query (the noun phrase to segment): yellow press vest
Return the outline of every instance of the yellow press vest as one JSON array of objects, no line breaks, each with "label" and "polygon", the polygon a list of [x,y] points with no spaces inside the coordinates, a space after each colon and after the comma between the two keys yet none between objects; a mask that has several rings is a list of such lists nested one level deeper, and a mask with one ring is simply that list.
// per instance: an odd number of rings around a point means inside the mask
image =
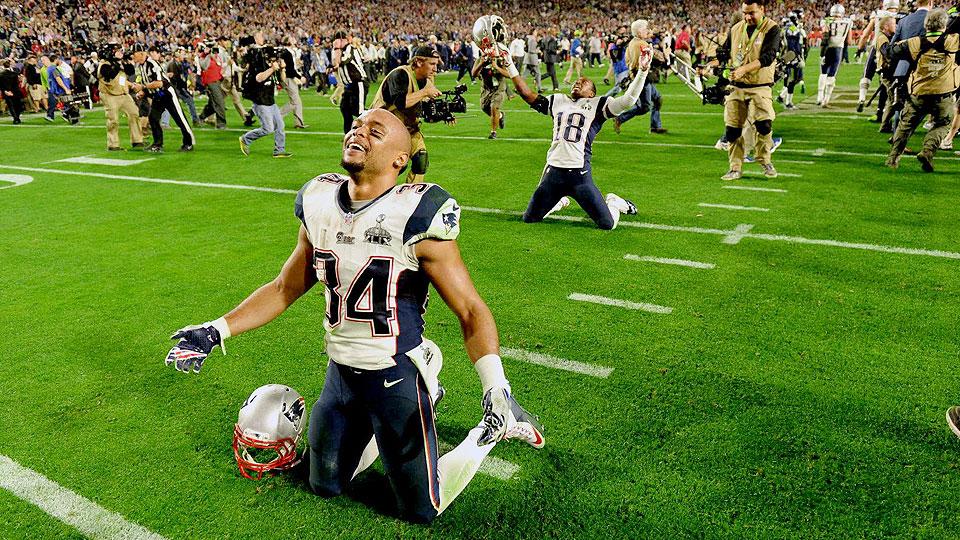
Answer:
[{"label": "yellow press vest", "polygon": [[[754,31],[753,35],[748,35],[746,22],[742,21],[733,26],[730,31],[731,51],[731,70],[754,61],[759,60],[763,42],[767,33],[777,25],[770,18],[764,18]],[[739,80],[735,83],[750,86],[773,85],[776,67],[775,61],[769,66],[763,67]]]},{"label": "yellow press vest", "polygon": [[97,67],[98,85],[100,93],[113,96],[121,96],[129,94],[129,82],[127,78],[127,74],[122,70],[112,79],[107,81],[100,77],[100,69],[107,63],[103,62]]},{"label": "yellow press vest", "polygon": [[956,62],[956,55],[960,46],[960,34],[949,34],[943,42],[946,52],[930,49],[920,55],[921,40],[925,40],[931,43],[937,41],[941,36],[914,37],[907,41],[911,57],[916,60],[916,66],[909,78],[909,92],[913,95],[936,95],[952,93],[960,86],[960,69]]},{"label": "yellow press vest", "polygon": [[875,49],[875,56],[877,64],[877,72],[883,71],[886,68],[888,63],[881,51],[883,47],[890,43],[890,38],[882,32],[880,32],[876,40]]},{"label": "yellow press vest", "polygon": [[386,83],[386,78],[398,71],[403,71],[407,73],[408,77],[408,86],[407,93],[410,94],[417,91],[416,82],[416,76],[411,66],[407,65],[397,67],[389,73],[377,91],[370,108],[382,108],[387,110],[399,118],[407,128],[411,134],[419,131],[419,126],[418,111],[420,107],[416,104],[414,107],[402,109],[392,104],[387,105],[383,97],[383,90]]}]

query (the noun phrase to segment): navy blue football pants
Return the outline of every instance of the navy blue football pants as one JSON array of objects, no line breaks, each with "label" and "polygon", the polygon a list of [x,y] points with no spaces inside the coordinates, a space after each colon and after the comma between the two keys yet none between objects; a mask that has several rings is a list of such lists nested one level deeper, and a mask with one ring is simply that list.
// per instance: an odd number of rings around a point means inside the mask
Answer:
[{"label": "navy blue football pants", "polygon": [[544,217],[559,201],[563,196],[570,196],[583,208],[600,229],[609,230],[615,226],[612,216],[604,198],[592,179],[591,165],[587,162],[582,169],[570,168],[560,168],[547,165],[544,170],[540,183],[533,195],[523,216],[523,221],[528,223],[541,222]]},{"label": "navy blue football pants", "polygon": [[330,497],[342,494],[357,468],[363,451],[371,436],[375,437],[386,474],[392,487],[401,516],[415,522],[431,522],[437,515],[440,504],[440,490],[437,472],[438,452],[433,405],[426,386],[417,368],[405,354],[394,356],[397,366],[379,370],[359,370],[330,361],[321,395],[311,411],[309,430],[310,486],[319,496]]}]

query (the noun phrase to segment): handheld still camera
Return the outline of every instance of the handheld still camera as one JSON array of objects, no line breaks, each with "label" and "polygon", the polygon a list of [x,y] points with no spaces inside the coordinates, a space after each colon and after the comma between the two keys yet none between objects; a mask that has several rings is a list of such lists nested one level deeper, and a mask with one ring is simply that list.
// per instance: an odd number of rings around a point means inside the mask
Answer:
[{"label": "handheld still camera", "polygon": [[424,102],[421,111],[421,115],[427,123],[447,122],[451,122],[455,120],[454,113],[461,114],[467,112],[467,104],[464,96],[468,87],[464,84],[456,86],[453,90],[442,92],[440,97],[433,99]]}]

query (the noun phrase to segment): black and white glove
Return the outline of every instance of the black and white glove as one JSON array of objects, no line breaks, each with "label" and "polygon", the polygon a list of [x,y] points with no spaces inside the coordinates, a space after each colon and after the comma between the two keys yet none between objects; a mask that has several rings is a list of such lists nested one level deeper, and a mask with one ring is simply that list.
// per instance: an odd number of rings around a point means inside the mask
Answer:
[{"label": "black and white glove", "polygon": [[175,346],[171,348],[165,360],[166,365],[174,365],[176,370],[185,373],[199,373],[206,358],[215,347],[220,346],[225,355],[224,340],[230,337],[230,330],[224,318],[219,319],[199,325],[186,326],[174,333],[170,338],[179,340]]},{"label": "black and white glove", "polygon": [[500,357],[495,354],[490,354],[481,358],[475,363],[475,367],[480,377],[484,392],[482,403],[483,411],[482,425],[483,431],[477,443],[482,446],[503,440],[507,432],[510,409],[510,386],[504,374]]}]

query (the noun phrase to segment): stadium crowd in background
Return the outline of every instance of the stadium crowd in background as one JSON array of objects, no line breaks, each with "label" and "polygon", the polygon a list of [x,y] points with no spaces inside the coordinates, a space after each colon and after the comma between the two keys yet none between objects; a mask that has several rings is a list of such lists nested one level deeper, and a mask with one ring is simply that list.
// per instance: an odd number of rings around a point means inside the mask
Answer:
[{"label": "stadium crowd in background", "polygon": [[[715,58],[741,2],[680,0],[557,0],[532,3],[506,0],[491,6],[442,0],[430,3],[411,3],[406,0],[380,0],[356,9],[344,9],[334,0],[285,0],[258,8],[216,0],[199,0],[189,3],[136,0],[30,0],[23,3],[0,6],[0,57],[11,61],[0,69],[0,80],[6,89],[0,108],[11,112],[46,110],[46,120],[55,122],[58,109],[71,123],[79,117],[71,109],[100,102],[101,85],[97,75],[102,45],[110,40],[129,52],[134,45],[156,49],[177,106],[181,101],[195,126],[209,123],[225,129],[227,98],[250,128],[254,122],[249,94],[243,101],[244,51],[240,41],[256,29],[282,53],[284,68],[276,74],[276,89],[287,94],[281,117],[293,114],[292,128],[305,128],[300,91],[313,87],[320,93],[332,92],[331,100],[342,109],[345,129],[373,98],[372,88],[384,74],[409,63],[417,47],[429,47],[440,57],[438,71],[453,70],[477,83],[472,67],[484,55],[469,32],[477,17],[492,9],[509,22],[506,42],[515,64],[542,90],[542,80],[549,80],[553,91],[571,87],[582,67],[607,67],[603,82],[614,96],[631,73],[625,60],[631,22],[639,16],[650,22],[643,39],[658,51],[650,79],[636,107],[616,121],[616,130],[632,116],[651,112],[651,133],[665,133],[658,116],[663,102],[654,84],[665,82],[675,61],[697,67]],[[784,27],[782,36],[801,35],[804,43],[796,50],[804,55],[815,46],[827,51],[830,62],[850,63],[850,59],[890,65],[903,65],[906,60],[888,61],[871,52],[880,32],[880,5],[896,4],[899,18],[919,8],[922,13],[929,0],[888,1],[876,0],[788,0],[767,5],[769,19]],[[889,86],[882,69],[877,118],[883,133],[894,134],[908,97],[908,75],[898,72]],[[834,66],[820,75],[818,106],[828,107],[839,67]],[[793,108],[793,86],[806,90],[801,61],[786,91],[785,108]],[[923,13],[912,15],[909,32],[889,38],[891,43],[923,33]],[[939,147],[950,150],[960,122],[956,114]],[[861,84],[860,111],[873,76],[868,66]],[[138,98],[141,128],[145,128],[151,104]],[[194,100],[205,93],[206,105],[198,115]],[[159,122],[168,127],[171,114],[164,113]],[[747,121],[745,136],[752,137],[752,123]],[[499,110],[492,119],[493,129],[499,125]],[[785,41],[778,62],[789,48]],[[776,85],[786,81],[778,71]]]}]

